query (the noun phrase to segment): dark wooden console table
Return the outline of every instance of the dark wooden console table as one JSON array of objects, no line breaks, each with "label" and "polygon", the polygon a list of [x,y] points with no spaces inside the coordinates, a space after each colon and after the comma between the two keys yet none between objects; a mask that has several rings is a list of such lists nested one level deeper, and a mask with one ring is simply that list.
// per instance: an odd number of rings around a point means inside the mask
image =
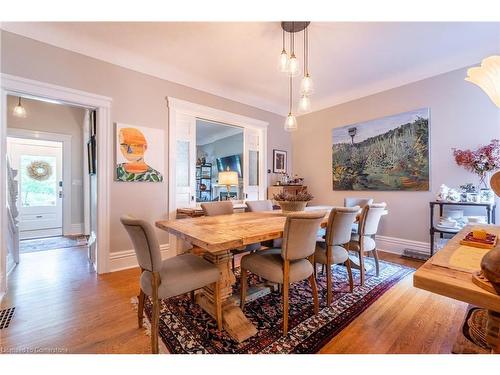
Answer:
[{"label": "dark wooden console table", "polygon": [[487,221],[488,224],[496,224],[495,211],[496,204],[492,203],[484,203],[462,202],[436,201],[429,202],[430,206],[430,256],[434,255],[434,237],[435,233],[439,233],[442,239],[444,234],[451,234],[455,235],[459,230],[454,231],[450,230],[444,230],[435,228],[434,223],[434,208],[436,205],[439,206],[439,216],[442,217],[443,215],[443,206],[457,206],[480,207],[484,207],[486,211]]}]

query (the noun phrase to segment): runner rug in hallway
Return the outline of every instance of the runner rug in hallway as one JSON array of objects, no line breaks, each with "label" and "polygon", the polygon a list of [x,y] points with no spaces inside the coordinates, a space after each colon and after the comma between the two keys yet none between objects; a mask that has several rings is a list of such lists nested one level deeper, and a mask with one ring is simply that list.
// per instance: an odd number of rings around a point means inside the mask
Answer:
[{"label": "runner rug in hallway", "polygon": [[[314,316],[311,290],[307,281],[291,284],[290,293],[289,334],[282,337],[282,304],[281,293],[274,292],[245,305],[245,314],[258,329],[258,334],[239,344],[224,332],[217,332],[215,320],[197,305],[192,303],[188,294],[161,301],[161,307],[159,333],[162,341],[169,353],[316,353],[327,343],[391,287],[414,270],[404,266],[381,261],[380,276],[375,276],[373,261],[369,257],[366,261],[367,275],[364,287],[359,286],[359,271],[353,270],[355,285],[353,293],[349,292],[347,272],[344,266],[334,266],[334,301],[330,307],[326,307],[326,276],[318,272],[318,286],[320,301],[320,310],[318,315]],[[152,309],[151,303],[147,299],[145,309],[146,318],[150,321]],[[251,285],[257,283],[257,278],[252,276],[248,278]],[[238,281],[234,291],[240,290]]]}]

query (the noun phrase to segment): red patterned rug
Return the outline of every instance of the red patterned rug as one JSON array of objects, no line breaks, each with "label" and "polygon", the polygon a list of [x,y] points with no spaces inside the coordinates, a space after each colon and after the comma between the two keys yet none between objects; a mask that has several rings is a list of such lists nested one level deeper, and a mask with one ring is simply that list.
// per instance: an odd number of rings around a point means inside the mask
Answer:
[{"label": "red patterned rug", "polygon": [[[326,307],[326,276],[318,272],[318,288],[320,296],[320,312],[314,316],[311,291],[307,281],[293,284],[290,290],[289,334],[285,337],[282,336],[282,308],[281,293],[274,292],[245,305],[245,314],[258,329],[258,334],[239,344],[224,332],[217,332],[215,320],[197,305],[192,303],[187,295],[172,298],[161,302],[160,328],[159,328],[161,340],[170,353],[235,353],[316,353],[327,343],[391,287],[415,270],[404,266],[381,261],[379,278],[374,275],[373,259],[366,259],[367,275],[364,287],[359,286],[359,271],[353,270],[355,285],[353,293],[349,293],[348,280],[345,266],[334,266],[334,301],[330,307]],[[150,322],[151,304],[147,299],[145,309],[145,315]],[[249,277],[249,284],[257,283],[256,277]],[[239,282],[234,289],[239,291]]]}]

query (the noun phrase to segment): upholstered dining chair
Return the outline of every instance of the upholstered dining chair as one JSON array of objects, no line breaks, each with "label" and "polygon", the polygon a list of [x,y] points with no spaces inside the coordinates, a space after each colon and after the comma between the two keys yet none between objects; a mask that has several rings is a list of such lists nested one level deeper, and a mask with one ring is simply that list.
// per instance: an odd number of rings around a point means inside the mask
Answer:
[{"label": "upholstered dining chair", "polygon": [[[234,210],[233,205],[231,201],[217,201],[219,202],[202,203],[201,207],[203,211],[206,216],[215,216],[233,214]],[[232,255],[232,269],[234,272],[235,266],[234,254],[235,255],[253,251],[260,249],[261,245],[260,243],[256,243],[239,248],[231,250]]]},{"label": "upholstered dining chair", "polygon": [[[361,211],[365,206],[373,203],[373,199],[371,198],[346,197],[345,199],[344,197],[344,207],[350,207],[359,206],[360,210]],[[358,233],[358,223],[353,223],[352,226],[352,233]]]},{"label": "upholstered dining chair", "polygon": [[200,257],[190,254],[183,254],[162,261],[159,244],[153,226],[146,221],[126,215],[119,218],[125,228],[133,244],[137,259],[141,269],[138,311],[138,326],[143,327],[143,316],[145,297],[148,296],[152,298],[153,312],[151,327],[151,337],[152,353],[159,353],[158,343],[160,306],[159,299],[166,299],[179,295],[185,294],[212,284],[215,291],[215,312],[218,330],[222,330],[222,307],[218,284],[220,277],[220,272],[217,267]]},{"label": "upholstered dining chair", "polygon": [[241,263],[241,280],[240,307],[244,310],[247,286],[247,270],[269,281],[282,285],[283,313],[283,335],[288,334],[289,284],[308,279],[311,286],[314,304],[314,313],[318,314],[319,304],[316,284],[313,267],[316,238],[316,234],[321,222],[325,215],[325,211],[316,211],[314,212],[303,212],[288,214],[285,223],[282,248],[274,248],[243,256]]},{"label": "upholstered dining chair", "polygon": [[364,257],[365,253],[371,253],[374,257],[376,268],[376,275],[379,276],[380,271],[378,254],[374,237],[377,232],[381,217],[384,215],[386,208],[386,203],[369,204],[364,207],[360,216],[359,223],[359,230],[357,234],[351,234],[351,240],[347,246],[348,250],[357,252],[359,257],[360,265],[360,284],[364,286],[365,278]]},{"label": "upholstered dining chair", "polygon": [[[272,211],[274,210],[273,205],[271,200],[259,200],[257,201],[246,201],[245,203],[247,207],[246,210],[248,212],[259,212]],[[282,239],[281,238],[262,242],[261,245],[268,247],[281,247],[282,243]]]},{"label": "upholstered dining chair", "polygon": [[326,266],[327,276],[327,305],[329,306],[332,302],[332,294],[333,290],[332,281],[332,271],[331,266],[334,264],[345,264],[349,278],[350,291],[353,292],[353,279],[348,252],[343,246],[351,241],[351,228],[359,211],[359,205],[352,207],[341,207],[333,208],[330,213],[326,230],[326,237],[317,242],[314,259],[316,271],[316,264],[318,263]]}]

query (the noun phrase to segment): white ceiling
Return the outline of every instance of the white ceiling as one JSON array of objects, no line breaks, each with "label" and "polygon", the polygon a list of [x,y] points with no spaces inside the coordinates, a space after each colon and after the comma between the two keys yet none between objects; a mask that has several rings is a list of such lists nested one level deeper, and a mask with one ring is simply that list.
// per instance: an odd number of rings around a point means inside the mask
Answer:
[{"label": "white ceiling", "polygon": [[243,129],[233,126],[222,124],[204,120],[197,119],[196,124],[196,145],[205,145],[224,138],[237,134],[243,133]]},{"label": "white ceiling", "polygon": [[[281,48],[281,30],[279,22],[230,23],[216,22],[174,22],[148,23],[98,22],[82,23],[57,22],[53,23],[2,23],[2,28],[41,41],[218,95],[280,114],[287,114],[288,79],[276,70]],[[480,62],[486,56],[500,53],[500,23],[366,23],[312,22],[310,28],[310,72],[315,84],[315,93],[312,98],[313,110],[344,102]],[[295,39],[297,56],[302,60],[302,35]],[[294,95],[297,100],[299,77],[295,81]]]}]

